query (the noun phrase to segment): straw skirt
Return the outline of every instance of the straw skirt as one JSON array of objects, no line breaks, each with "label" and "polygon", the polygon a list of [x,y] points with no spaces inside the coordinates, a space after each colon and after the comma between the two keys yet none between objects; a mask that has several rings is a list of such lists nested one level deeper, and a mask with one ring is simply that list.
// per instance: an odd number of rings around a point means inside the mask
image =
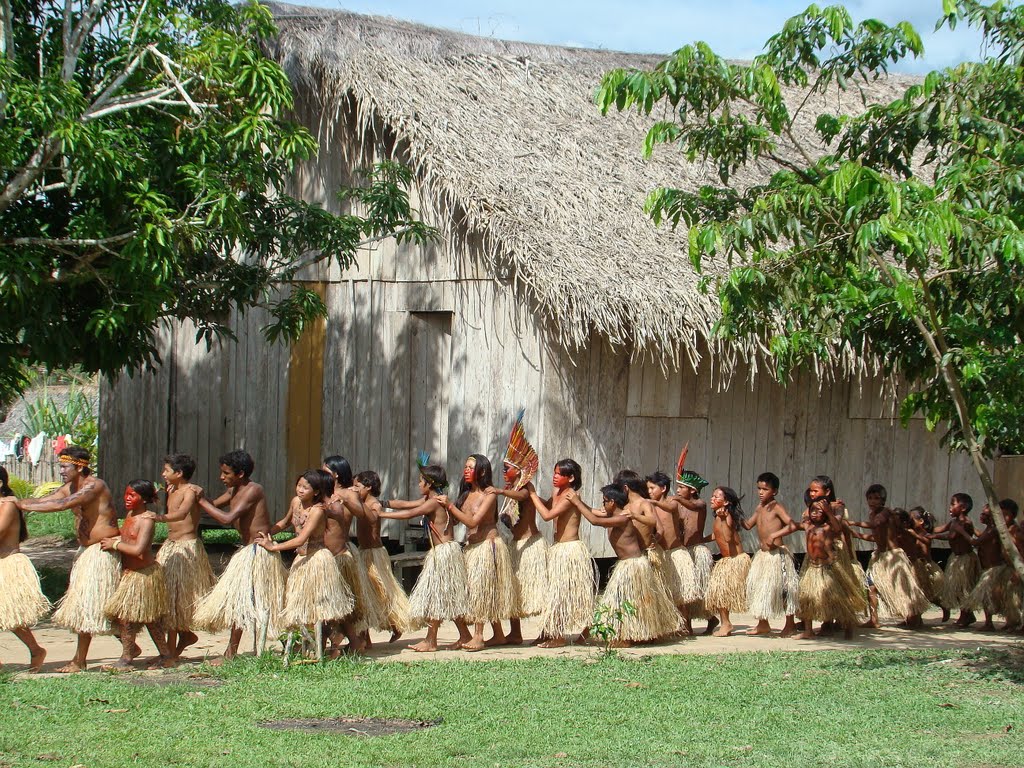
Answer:
[{"label": "straw skirt", "polygon": [[722,557],[713,565],[705,599],[705,606],[708,611],[718,611],[743,612],[747,610],[746,583],[750,569],[751,557],[745,552],[732,557]]},{"label": "straw skirt", "polygon": [[618,561],[612,569],[608,583],[598,602],[607,612],[607,620],[616,627],[615,640],[640,643],[661,638],[680,630],[681,625],[680,617],[663,586],[656,570],[649,557],[642,555]]},{"label": "straw skirt", "polygon": [[23,554],[16,552],[0,558],[0,632],[34,625],[49,612],[51,605],[43,593],[38,575],[29,558]]},{"label": "straw skirt", "polygon": [[965,602],[965,607],[973,611],[981,610],[991,614],[1003,615],[1011,625],[1021,620],[1020,585],[1016,580],[1013,568],[1007,564],[1001,564],[985,569]]},{"label": "straw skirt", "polygon": [[105,607],[117,589],[121,574],[121,559],[117,552],[101,550],[100,544],[96,543],[84,549],[77,558],[71,571],[68,589],[59,602],[53,617],[53,623],[76,632],[90,634],[112,634],[113,626],[104,612]]},{"label": "straw skirt", "polygon": [[284,619],[286,626],[294,628],[343,619],[352,613],[355,601],[352,591],[342,579],[340,571],[332,553],[324,547],[309,555],[300,555],[296,557],[288,573],[285,602]]},{"label": "straw skirt", "polygon": [[680,578],[671,560],[671,554],[665,551],[661,546],[656,545],[645,552],[669,601],[673,605],[679,605],[681,601],[682,588]]},{"label": "straw skirt", "polygon": [[593,623],[595,608],[595,598],[598,582],[598,571],[585,542],[577,541],[556,543],[548,549],[548,578],[549,590],[547,602],[541,615],[541,633],[550,638],[561,638],[568,634],[581,632]]},{"label": "straw skirt", "polygon": [[213,587],[215,579],[206,551],[200,538],[184,541],[165,541],[158,551],[156,559],[163,567],[169,602],[168,612],[165,622],[167,629],[179,631],[186,631],[190,630],[196,605]]},{"label": "straw skirt", "polygon": [[808,557],[800,582],[799,601],[799,616],[806,621],[836,621],[843,625],[851,625],[857,622],[859,614],[865,611],[867,607],[862,588],[854,579],[848,566],[838,561],[828,564],[811,564]]},{"label": "straw skirt", "polygon": [[703,601],[706,596],[714,563],[714,559],[710,549],[705,545],[700,544],[685,548],[693,562],[693,580],[692,585],[686,582],[682,583],[681,587],[688,603],[695,603],[699,601]]},{"label": "straw skirt", "polygon": [[748,610],[758,620],[795,615],[799,606],[800,577],[791,554],[786,547],[779,547],[770,551],[758,551],[752,559],[746,583]]},{"label": "straw skirt", "polygon": [[548,554],[549,546],[542,534],[538,533],[526,539],[519,539],[513,542],[511,550],[512,563],[519,591],[519,607],[515,618],[523,618],[542,614],[548,598]]},{"label": "straw skirt", "polygon": [[939,605],[944,585],[944,573],[930,557],[916,559],[913,563],[914,574],[918,585],[930,602]]},{"label": "straw skirt", "polygon": [[943,588],[939,598],[941,607],[953,610],[965,607],[968,598],[980,578],[981,572],[980,561],[975,551],[960,555],[952,554],[946,564]]},{"label": "straw skirt", "polygon": [[929,601],[917,583],[912,565],[902,549],[897,548],[873,553],[869,564],[868,573],[878,594],[880,610],[889,618],[903,618],[923,613],[929,606]]},{"label": "straw skirt", "polygon": [[353,610],[344,618],[352,623],[358,632],[369,628],[366,622],[367,609],[370,602],[368,580],[357,551],[350,543],[348,548],[334,556],[342,580],[351,592],[353,597]]},{"label": "straw skirt", "polygon": [[410,630],[410,601],[404,590],[395,577],[391,565],[390,555],[384,546],[360,551],[360,558],[368,580],[368,599],[372,605],[370,613],[372,619],[371,628],[379,630],[388,630],[404,633]]},{"label": "straw skirt", "polygon": [[515,616],[518,612],[518,596],[517,585],[508,548],[500,537],[467,546],[464,552],[467,571],[469,594],[469,607],[465,618],[468,622],[487,623],[497,622]]},{"label": "straw skirt", "polygon": [[193,619],[194,626],[208,632],[217,632],[233,627],[240,629],[259,628],[266,622],[268,634],[275,635],[284,629],[283,616],[287,572],[278,553],[270,552],[255,543],[242,547],[233,555],[220,579],[210,592],[197,604]]},{"label": "straw skirt", "polygon": [[454,620],[463,616],[468,612],[469,600],[466,564],[459,544],[453,540],[433,547],[425,556],[422,570],[410,596],[410,623],[413,629],[421,627],[428,621]]},{"label": "straw skirt", "polygon": [[108,619],[126,624],[146,624],[163,623],[166,619],[169,607],[169,597],[163,568],[158,562],[139,570],[127,569],[123,570],[117,589],[105,605],[104,612]]}]

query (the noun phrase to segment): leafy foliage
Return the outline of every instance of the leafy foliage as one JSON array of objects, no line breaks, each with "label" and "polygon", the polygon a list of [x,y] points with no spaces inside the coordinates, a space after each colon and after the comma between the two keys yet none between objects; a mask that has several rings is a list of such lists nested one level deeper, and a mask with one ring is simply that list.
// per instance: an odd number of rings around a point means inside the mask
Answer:
[{"label": "leafy foliage", "polygon": [[98,426],[93,402],[84,391],[72,386],[68,392],[67,402],[62,405],[57,402],[52,395],[45,392],[35,400],[26,404],[26,416],[22,423],[26,433],[34,435],[41,432],[53,437],[60,435],[71,435],[72,442],[89,450],[95,456],[98,440]]},{"label": "leafy foliage", "polygon": [[[931,74],[890,103],[871,103],[865,86],[886,74],[889,64],[921,52],[921,40],[906,22],[891,27],[872,19],[855,24],[845,8],[813,6],[788,21],[750,65],[728,63],[703,44],[684,47],[651,72],[617,71],[606,74],[598,96],[599,107],[652,112],[656,104],[668,103],[673,119],[655,124],[646,138],[645,152],[665,143],[676,144],[688,158],[713,163],[722,184],[693,191],[662,188],[649,195],[646,207],[655,221],[688,226],[690,258],[699,269],[709,257],[730,264],[726,276],[706,281],[718,292],[723,313],[717,330],[726,338],[757,338],[769,350],[781,378],[799,365],[820,368],[825,361],[859,356],[913,385],[900,410],[904,420],[919,411],[932,429],[944,425],[950,446],[969,452],[994,506],[995,498],[982,456],[1024,450],[1024,236],[1024,9],[1013,3],[945,0],[939,26],[968,23],[983,32],[985,59]],[[756,162],[773,164],[776,172],[765,182],[744,190],[728,185],[738,169]],[[795,128],[814,104],[838,100],[856,105],[855,115],[826,110],[814,118],[815,135],[809,140]]]},{"label": "leafy foliage", "polygon": [[62,367],[77,363],[86,371],[113,372],[157,363],[155,332],[164,319],[191,319],[198,328],[197,341],[230,334],[225,324],[233,307],[268,306],[274,318],[265,332],[270,340],[294,338],[309,320],[326,312],[321,300],[294,282],[301,269],[326,258],[346,267],[365,240],[398,233],[404,238],[427,239],[432,231],[416,221],[402,186],[410,177],[391,164],[368,171],[366,187],[346,194],[365,214],[337,216],[286,194],[295,165],[314,156],[317,143],[307,130],[285,119],[294,98],[284,71],[262,54],[258,42],[275,35],[270,10],[252,1],[236,6],[222,0],[82,0],[66,4],[55,0],[0,0],[0,289],[0,392],[23,389],[26,365]]}]

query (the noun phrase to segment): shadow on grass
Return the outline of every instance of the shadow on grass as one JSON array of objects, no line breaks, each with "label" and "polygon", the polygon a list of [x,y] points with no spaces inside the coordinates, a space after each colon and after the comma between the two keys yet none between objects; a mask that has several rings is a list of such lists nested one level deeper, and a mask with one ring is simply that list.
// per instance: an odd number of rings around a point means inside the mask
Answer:
[{"label": "shadow on grass", "polygon": [[39,576],[42,589],[47,598],[54,604],[65,594],[69,583],[69,572],[65,569],[46,566],[40,566],[37,571]]}]

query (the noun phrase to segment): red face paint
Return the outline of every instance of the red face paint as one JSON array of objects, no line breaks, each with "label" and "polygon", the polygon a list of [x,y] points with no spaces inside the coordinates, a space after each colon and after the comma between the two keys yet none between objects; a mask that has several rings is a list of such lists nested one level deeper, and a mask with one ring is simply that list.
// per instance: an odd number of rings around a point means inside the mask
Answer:
[{"label": "red face paint", "polygon": [[504,466],[504,478],[507,485],[512,485],[517,480],[520,471],[515,467],[506,463]]},{"label": "red face paint", "polygon": [[570,486],[572,481],[571,476],[566,476],[562,475],[556,471],[553,475],[552,483],[554,487],[561,490]]},{"label": "red face paint", "polygon": [[473,483],[475,479],[475,460],[469,459],[464,466],[463,479],[468,483]]},{"label": "red face paint", "polygon": [[142,508],[145,506],[141,496],[133,489],[130,486],[125,489],[124,499],[125,505],[128,510],[134,510]]}]

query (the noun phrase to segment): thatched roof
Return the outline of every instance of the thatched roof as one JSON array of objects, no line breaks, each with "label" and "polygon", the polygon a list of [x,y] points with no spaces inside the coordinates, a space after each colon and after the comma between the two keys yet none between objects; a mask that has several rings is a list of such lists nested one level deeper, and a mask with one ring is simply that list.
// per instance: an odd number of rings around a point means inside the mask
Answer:
[{"label": "thatched roof", "polygon": [[[407,143],[410,157],[424,181],[466,212],[466,225],[480,233],[495,271],[509,276],[552,322],[559,338],[571,347],[586,344],[594,330],[635,350],[657,349],[694,358],[719,315],[716,297],[702,294],[686,252],[686,231],[655,227],[641,210],[647,192],[658,185],[693,188],[718,179],[710,168],[686,162],[674,148],[662,148],[651,162],[642,160],[642,142],[650,120],[631,113],[601,116],[592,99],[603,73],[617,67],[652,67],[663,57],[521,43],[472,36],[391,19],[271,3],[281,33],[267,48],[283,65],[298,91],[321,98],[326,121],[343,112],[354,96],[361,124],[386,123]],[[908,84],[903,78],[876,83],[873,95],[880,101],[893,100]],[[735,183],[747,185],[766,178],[773,168],[741,172]],[[805,109],[799,131],[810,137],[818,108]],[[859,110],[851,95],[844,104],[834,103],[832,109]]]}]

